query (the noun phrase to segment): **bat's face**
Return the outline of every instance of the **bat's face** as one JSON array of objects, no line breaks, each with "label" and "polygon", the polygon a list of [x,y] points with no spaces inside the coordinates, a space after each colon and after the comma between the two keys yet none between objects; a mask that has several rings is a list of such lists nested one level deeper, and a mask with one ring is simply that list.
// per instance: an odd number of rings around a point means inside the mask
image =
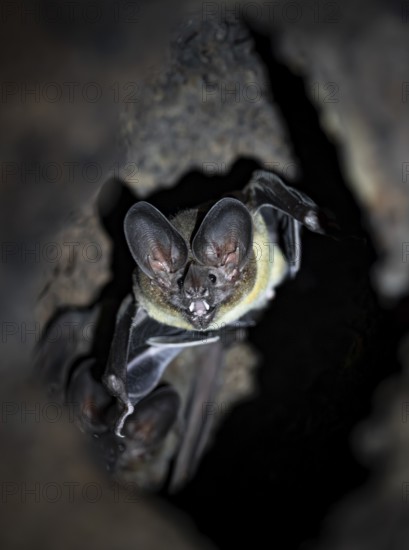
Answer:
[{"label": "bat's face", "polygon": [[171,223],[153,206],[144,202],[138,203],[131,208],[125,219],[125,232],[128,244],[139,269],[149,277],[152,284],[159,290],[161,298],[196,330],[206,330],[212,322],[219,307],[231,297],[240,284],[242,273],[249,259],[252,249],[253,227],[251,215],[246,207],[237,199],[225,198],[216,203],[207,214],[197,231],[191,236],[188,243]]},{"label": "bat's face", "polygon": [[215,316],[220,305],[226,302],[234,292],[236,286],[239,282],[239,272],[234,276],[223,267],[219,268],[198,265],[194,262],[191,262],[182,276],[177,278],[176,283],[168,292],[169,302],[180,310],[185,319],[195,328],[199,330],[208,328]]}]

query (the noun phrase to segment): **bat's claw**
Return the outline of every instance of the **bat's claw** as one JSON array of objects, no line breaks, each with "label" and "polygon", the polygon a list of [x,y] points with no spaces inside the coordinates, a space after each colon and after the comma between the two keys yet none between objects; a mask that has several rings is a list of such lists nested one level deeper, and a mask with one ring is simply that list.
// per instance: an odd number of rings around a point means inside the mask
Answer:
[{"label": "bat's claw", "polygon": [[122,438],[126,437],[122,434],[122,430],[127,417],[131,415],[134,411],[134,406],[130,403],[129,402],[125,404],[126,407],[116,423],[114,432],[118,437]]},{"label": "bat's claw", "polygon": [[312,210],[311,210],[305,215],[304,220],[304,225],[309,229],[314,232],[318,232],[322,231],[321,225],[316,212]]}]

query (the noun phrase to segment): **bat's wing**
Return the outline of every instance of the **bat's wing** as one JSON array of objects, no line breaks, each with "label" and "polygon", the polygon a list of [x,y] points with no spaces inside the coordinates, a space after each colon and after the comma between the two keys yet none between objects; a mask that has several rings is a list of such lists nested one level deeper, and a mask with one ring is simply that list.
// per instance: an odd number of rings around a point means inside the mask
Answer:
[{"label": "bat's wing", "polygon": [[156,387],[169,363],[186,347],[208,344],[211,341],[217,341],[218,335],[211,336],[191,331],[187,331],[161,324],[150,318],[144,310],[138,306],[132,297],[128,295],[123,302],[118,313],[116,327],[108,361],[103,380],[109,392],[119,400],[123,407],[123,412],[115,425],[115,433],[122,438],[122,429],[126,420],[133,412],[136,404],[148,395]]},{"label": "bat's wing", "polygon": [[[180,414],[183,428],[170,477],[171,490],[175,490],[193,475],[206,443],[212,419],[209,415],[203,416],[203,404],[212,401],[219,384],[222,365],[223,345],[237,338],[251,322],[247,321],[225,329],[223,333],[186,331],[160,324],[148,317],[145,311],[139,307],[131,296],[127,296],[120,307],[111,348],[102,383],[100,363],[92,356],[93,335],[100,311],[99,307],[88,310],[73,310],[62,313],[51,323],[37,351],[35,370],[52,391],[52,396],[67,404],[74,413],[76,422],[82,431],[93,435],[92,441],[97,455],[108,468],[113,469],[119,464],[132,463],[135,457],[147,453],[161,445]],[[187,400],[182,403],[177,391],[161,379],[165,369],[174,358],[186,348],[199,345],[193,377],[189,382]],[[124,438],[120,444],[117,435]]]},{"label": "bat's wing", "polygon": [[292,218],[312,231],[320,233],[326,233],[320,220],[321,214],[319,209],[315,202],[303,193],[287,185],[275,174],[265,171],[259,170],[254,173],[248,188],[256,205],[260,207],[269,206],[283,213]]},{"label": "bat's wing", "polygon": [[207,444],[210,431],[215,420],[212,415],[206,414],[208,404],[214,402],[221,383],[224,363],[223,344],[219,341],[213,343],[198,353],[195,368],[195,375],[191,384],[187,402],[183,411],[184,432],[169,478],[169,491],[174,492],[181,488],[194,474]]},{"label": "bat's wing", "polygon": [[319,233],[327,233],[329,221],[324,215],[315,202],[302,192],[287,185],[276,175],[267,171],[259,170],[254,173],[252,179],[245,190],[247,194],[249,204],[257,211],[261,212],[273,237],[280,241],[285,255],[289,262],[291,276],[294,277],[299,270],[301,258],[301,242],[300,238],[301,226],[305,226],[312,231]]}]

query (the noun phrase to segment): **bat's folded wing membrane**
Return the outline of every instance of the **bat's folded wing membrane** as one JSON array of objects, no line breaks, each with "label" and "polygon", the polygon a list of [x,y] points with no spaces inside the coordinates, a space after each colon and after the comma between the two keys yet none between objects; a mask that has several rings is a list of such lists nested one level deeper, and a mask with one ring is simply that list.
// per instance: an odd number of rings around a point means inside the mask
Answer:
[{"label": "bat's folded wing membrane", "polygon": [[[301,259],[301,243],[300,234],[302,225],[317,233],[325,233],[322,221],[322,214],[315,202],[303,193],[287,185],[276,175],[266,171],[260,170],[255,172],[252,179],[247,188],[251,202],[257,210],[261,211],[272,234],[279,240],[289,264],[290,277],[294,277],[299,270]],[[275,215],[268,217],[266,210],[274,211]]]},{"label": "bat's folded wing membrane", "polygon": [[169,363],[186,347],[201,345],[217,340],[218,336],[207,336],[201,333],[192,332],[161,324],[148,316],[145,310],[139,307],[130,294],[124,300],[118,313],[115,332],[107,365],[104,376],[104,382],[110,393],[116,397],[124,407],[124,411],[116,423],[115,432],[120,437],[125,420],[133,412],[135,405],[150,393],[156,387]]},{"label": "bat's folded wing membrane", "polygon": [[305,226],[312,231],[319,233],[325,233],[324,227],[320,218],[322,214],[315,202],[302,192],[287,185],[275,174],[265,171],[260,170],[255,172],[249,186],[252,200],[260,207],[271,207],[279,211]]}]

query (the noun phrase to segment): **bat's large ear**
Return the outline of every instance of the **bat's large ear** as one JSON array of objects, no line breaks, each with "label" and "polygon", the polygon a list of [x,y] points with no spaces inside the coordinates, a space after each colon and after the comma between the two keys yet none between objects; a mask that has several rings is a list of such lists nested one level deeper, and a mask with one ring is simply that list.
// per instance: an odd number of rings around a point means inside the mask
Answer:
[{"label": "bat's large ear", "polygon": [[186,263],[188,256],[188,249],[185,240],[164,215],[150,204],[142,201],[132,206],[125,217],[124,228],[126,239],[132,255],[140,269],[149,277],[157,280],[169,288],[171,283],[169,275],[181,269]]},{"label": "bat's large ear", "polygon": [[225,266],[232,274],[245,265],[252,249],[253,233],[253,225],[251,215],[242,202],[232,198],[223,198],[214,205],[204,218],[192,242],[192,251],[195,258],[200,264],[217,267]]}]

